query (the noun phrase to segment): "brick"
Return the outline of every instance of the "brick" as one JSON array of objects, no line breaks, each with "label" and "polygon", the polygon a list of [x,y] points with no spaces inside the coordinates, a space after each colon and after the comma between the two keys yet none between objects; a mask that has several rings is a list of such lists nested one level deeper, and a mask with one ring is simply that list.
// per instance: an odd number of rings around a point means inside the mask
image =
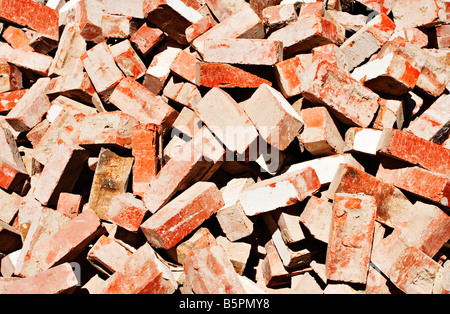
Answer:
[{"label": "brick", "polygon": [[365,172],[350,165],[341,164],[328,190],[327,195],[330,199],[334,199],[334,193],[363,194],[375,197],[377,205],[377,221],[385,224],[391,227],[397,226],[405,222],[411,210],[412,204],[400,190],[393,185],[385,182]]},{"label": "brick", "polygon": [[406,28],[411,27],[427,27],[435,25],[440,22],[439,17],[439,9],[438,2],[434,0],[425,0],[415,3],[410,3],[404,0],[396,1],[395,2],[392,7],[392,11],[393,17],[398,29]]},{"label": "brick", "polygon": [[114,112],[107,112],[90,115],[83,120],[80,125],[79,145],[84,146],[93,146],[110,145],[116,147],[131,148],[132,142],[132,128],[139,123],[136,119],[131,116],[118,111]]},{"label": "brick", "polygon": [[193,235],[186,240],[171,249],[166,251],[169,253],[173,252],[174,258],[179,264],[183,264],[188,254],[193,250],[199,249],[207,247],[211,245],[217,245],[217,241],[208,229],[203,227],[198,229]]},{"label": "brick", "polygon": [[414,205],[414,209],[405,224],[402,225],[398,228],[400,232],[399,237],[407,246],[414,246],[430,257],[434,257],[443,246],[450,236],[448,227],[450,223],[450,218],[446,213],[436,206],[418,201]]},{"label": "brick", "polygon": [[19,185],[29,178],[29,176],[24,169],[19,169],[15,166],[4,160],[0,156],[0,187],[8,191],[12,191]]},{"label": "brick", "polygon": [[251,244],[243,242],[233,242],[229,241],[226,237],[220,236],[217,239],[217,244],[223,248],[232,264],[237,274],[242,275],[246,267],[247,263],[250,253],[251,248]]},{"label": "brick", "polygon": [[120,226],[129,231],[134,232],[138,231],[141,223],[143,220],[147,210],[142,201],[136,198],[130,193],[124,193],[126,194],[115,195],[112,199],[108,209],[104,215],[104,219],[112,222]]},{"label": "brick", "polygon": [[323,17],[325,10],[325,4],[320,1],[318,2],[314,2],[304,3],[301,7],[299,15],[299,17],[307,15],[314,15],[319,17]]},{"label": "brick", "polygon": [[310,68],[305,75],[302,87],[302,93],[305,98],[315,103],[325,104],[336,118],[346,124],[354,126],[368,127],[372,122],[379,107],[379,96],[348,75],[348,74],[327,61],[321,61]]},{"label": "brick", "polygon": [[328,243],[331,230],[331,222],[333,219],[333,204],[324,199],[312,196],[306,204],[305,208],[301,213],[299,219],[302,224],[306,227],[313,237],[323,242]]},{"label": "brick", "polygon": [[70,263],[64,263],[54,267],[38,274],[32,277],[20,279],[7,285],[1,292],[5,294],[69,294],[76,290],[78,283],[78,281]]},{"label": "brick", "polygon": [[82,101],[80,102],[91,104],[95,102],[94,98],[98,97],[89,77],[87,73],[83,72],[79,72],[77,73],[71,74],[63,76],[59,76],[51,79],[50,83],[47,90],[47,95],[52,99],[60,95],[69,97],[75,100]]},{"label": "brick", "polygon": [[176,193],[185,189],[192,183],[201,180],[202,176],[211,168],[211,163],[203,159],[203,155],[189,142],[181,146],[179,153],[168,161],[162,168],[155,178],[151,181],[149,187],[147,188],[143,197],[144,204],[151,213],[155,213],[169,201]]},{"label": "brick", "polygon": [[196,294],[235,294],[246,293],[233,266],[226,253],[222,247],[218,245],[212,245],[204,248],[191,251],[183,263],[186,280]]},{"label": "brick", "polygon": [[30,52],[35,50],[29,45],[30,40],[22,30],[13,26],[8,26],[10,27],[6,28],[2,35],[3,38],[10,44],[13,49],[19,49]]},{"label": "brick", "polygon": [[0,78],[1,76],[0,85],[0,90],[2,93],[10,91],[18,90],[22,89],[22,74],[20,70],[16,67],[8,64],[6,62],[4,63],[0,63]]},{"label": "brick", "polygon": [[103,14],[102,19],[102,34],[107,38],[129,38],[131,33],[131,17],[114,15],[108,14]]},{"label": "brick", "polygon": [[449,178],[432,172],[419,167],[405,167],[403,164],[397,165],[384,158],[378,169],[376,177],[388,183],[393,184],[399,188],[442,205],[449,206],[450,192],[450,183]]},{"label": "brick", "polygon": [[0,14],[0,18],[5,21],[33,29],[51,39],[57,41],[59,38],[59,22],[58,11],[52,9],[34,1],[30,0],[22,0],[18,1],[10,0],[3,0],[0,2],[0,6],[2,9],[2,13]]},{"label": "brick", "polygon": [[87,254],[87,259],[91,264],[93,266],[101,272],[107,275],[111,275],[118,271],[124,269],[127,259],[132,253],[123,246],[116,240],[113,238],[102,235],[95,243],[90,249]]},{"label": "brick", "polygon": [[351,154],[345,153],[347,154],[340,154],[327,156],[314,159],[307,161],[302,162],[291,165],[284,172],[292,172],[296,171],[310,167],[315,170],[320,182],[321,186],[326,186],[332,182],[334,177],[338,170],[340,164],[348,164],[352,166],[361,170],[364,170],[364,168]]},{"label": "brick", "polygon": [[336,24],[344,28],[345,31],[349,31],[355,33],[361,29],[366,24],[367,20],[367,16],[360,14],[355,15],[348,12],[327,10],[324,15],[325,18],[331,20]]},{"label": "brick", "polygon": [[0,212],[0,220],[8,224],[12,223],[18,211],[18,209],[22,201],[22,197],[19,195],[15,193],[9,193],[5,191],[2,189],[0,189],[0,208],[3,208]]},{"label": "brick", "polygon": [[207,219],[216,212],[225,204],[222,195],[215,184],[206,182],[198,182],[163,207],[141,225],[141,229],[149,242],[155,247],[169,249],[177,244],[191,232],[198,227]]},{"label": "brick", "polygon": [[131,157],[122,157],[107,149],[102,148],[100,152],[98,164],[95,172],[89,199],[88,206],[97,214],[100,219],[103,219],[105,214],[108,210],[113,198],[118,195],[125,194],[134,159]]},{"label": "brick", "polygon": [[163,133],[171,127],[178,114],[171,106],[167,104],[161,96],[155,95],[134,79],[132,78],[125,78],[119,83],[110,97],[109,101],[125,113],[137,119],[141,123],[153,123],[162,126],[161,132]]},{"label": "brick", "polygon": [[133,167],[133,194],[142,197],[150,183],[156,176],[162,166],[162,137],[160,127],[154,124],[140,124],[135,126],[132,132],[132,153],[135,160]]},{"label": "brick", "polygon": [[298,18],[298,17],[294,4],[286,4],[284,5],[277,5],[265,7],[262,11],[262,19],[265,26],[268,31],[273,31],[281,28],[285,26],[290,23],[295,22]]},{"label": "brick", "polygon": [[385,56],[381,59],[376,59],[354,70],[352,74],[352,77],[358,80],[375,92],[388,94],[395,96],[401,96],[413,90],[420,75],[420,69],[416,68],[405,58],[399,54],[394,53]]},{"label": "brick", "polygon": [[179,82],[175,83],[175,80],[172,76],[167,83],[163,91],[163,95],[169,99],[185,107],[192,109],[196,106],[199,101],[201,100],[202,96],[199,90],[195,85],[188,82]]},{"label": "brick", "polygon": [[389,0],[358,0],[358,2],[366,6],[371,9],[380,13],[389,14],[395,1]]},{"label": "brick", "polygon": [[450,110],[448,109],[448,105],[450,102],[450,95],[442,95],[427,109],[418,117],[411,122],[406,130],[406,131],[410,132],[419,137],[423,138],[427,140],[431,140],[435,134],[439,132],[450,119]]},{"label": "brick", "polygon": [[347,57],[349,69],[350,71],[361,64],[373,54],[378,51],[394,32],[396,26],[390,18],[384,14],[380,14],[373,19],[348,39],[340,46],[341,49]]},{"label": "brick", "polygon": [[[56,205],[60,192],[72,192],[77,180],[78,179],[89,156],[89,152],[79,146],[67,145],[63,142],[56,147],[48,161],[45,168],[39,177],[39,180],[35,191],[34,192],[34,197],[46,206]],[[70,172],[70,176],[66,175]]]},{"label": "brick", "polygon": [[19,253],[20,255],[20,250],[18,250],[4,256],[1,263],[0,268],[1,274],[3,278],[12,278],[13,275],[15,270],[15,266],[17,261],[17,257]]},{"label": "brick", "polygon": [[[282,151],[286,149],[301,131],[304,125],[302,118],[292,107],[280,92],[266,84],[263,84],[258,88],[242,107],[257,129],[261,137],[268,143],[274,147]],[[262,114],[261,108],[263,105],[265,114]]]},{"label": "brick", "polygon": [[446,157],[450,155],[450,150],[407,132],[393,129],[384,129],[381,137],[377,151],[378,153],[419,166],[436,173],[449,177],[450,175],[450,169],[449,165],[450,159]]},{"label": "brick", "polygon": [[246,216],[240,203],[238,198],[241,191],[255,183],[253,179],[247,179],[244,178],[240,179],[233,179],[221,190],[225,205],[216,212],[216,217],[222,229],[228,239],[233,242],[249,236],[253,232],[254,228],[253,222]]},{"label": "brick", "polygon": [[312,63],[321,60],[327,60],[331,63],[335,64],[340,69],[344,71],[348,72],[348,66],[346,57],[342,51],[337,45],[333,44],[326,45],[320,46],[312,49]]},{"label": "brick", "polygon": [[375,120],[373,124],[374,129],[382,130],[386,128],[393,128],[402,129],[406,119],[406,113],[403,108],[404,104],[407,105],[406,100],[405,102],[400,100],[392,99],[385,99],[381,98],[380,101],[380,108]]},{"label": "brick", "polygon": [[21,98],[27,93],[28,89],[20,89],[22,90],[12,91],[13,92],[0,93],[0,113],[5,114],[9,113],[18,103]]},{"label": "brick", "polygon": [[404,39],[414,45],[416,45],[422,48],[424,48],[428,46],[429,42],[428,36],[424,32],[417,28],[406,28],[399,31],[397,31],[393,34],[389,40],[390,41],[392,41],[398,38],[400,38]]},{"label": "brick", "polygon": [[145,23],[131,36],[130,40],[135,46],[137,50],[145,56],[149,54],[154,47],[164,39],[165,35],[160,29],[156,28],[148,27]]},{"label": "brick", "polygon": [[263,39],[265,35],[263,23],[256,13],[251,8],[244,8],[228,17],[195,39],[191,44],[193,48],[203,55],[204,49],[204,44],[207,39],[245,38]]},{"label": "brick", "polygon": [[197,84],[196,77],[196,70],[197,66],[200,62],[195,56],[184,50],[179,51],[175,58],[171,63],[170,67],[170,71],[177,76],[182,78],[193,84]]},{"label": "brick", "polygon": [[18,169],[22,169],[25,173],[25,166],[17,146],[17,144],[12,133],[9,129],[4,128],[0,126],[0,157],[5,161],[10,163]]},{"label": "brick", "polygon": [[18,67],[33,71],[39,75],[46,76],[50,67],[53,62],[53,57],[36,52],[29,52],[18,49],[15,49],[12,53],[8,61],[12,64]]},{"label": "brick", "polygon": [[144,0],[140,0],[127,3],[123,3],[117,0],[106,0],[102,2],[104,6],[104,11],[110,14],[122,15],[140,19],[144,19],[145,17],[143,9],[144,9]]},{"label": "brick", "polygon": [[372,243],[377,206],[375,197],[363,195],[345,194],[337,193],[334,198],[333,211],[333,217],[326,261],[327,279],[331,280],[366,284],[372,248]]},{"label": "brick", "polygon": [[354,127],[348,129],[345,135],[345,140],[344,151],[348,153],[352,153],[356,152],[370,155],[375,156],[377,152],[377,148],[382,135],[382,131],[368,128],[362,128]]},{"label": "brick", "polygon": [[217,23],[211,15],[207,15],[202,17],[199,21],[193,23],[185,29],[186,40],[190,43],[195,39],[210,29],[214,26],[218,24]]},{"label": "brick", "polygon": [[[255,127],[243,109],[241,109],[231,96],[224,91],[218,88],[213,88],[208,92],[196,106],[194,110],[202,121],[206,124],[213,134],[231,151],[241,155],[245,154],[249,147],[258,137],[258,133]],[[217,112],[214,108],[219,105],[223,111]]]},{"label": "brick", "polygon": [[224,1],[210,0],[206,0],[205,2],[219,22],[221,22],[228,17],[241,10],[246,9],[251,6],[243,0],[230,0]]},{"label": "brick", "polygon": [[207,62],[219,62],[234,64],[261,65],[273,65],[279,62],[283,61],[283,47],[281,42],[262,39],[206,39],[203,54],[203,60]]},{"label": "brick", "polygon": [[[152,3],[144,7],[144,11],[147,15],[147,20],[155,25],[170,37],[179,43],[183,45],[187,44],[185,33],[186,28],[192,24],[200,20],[202,16],[197,10],[180,0],[176,0],[174,1],[160,1]],[[167,21],[172,21],[171,23],[167,23]]]},{"label": "brick", "polygon": [[81,214],[74,218],[66,225],[52,236],[46,241],[38,246],[31,254],[31,259],[35,260],[39,268],[44,271],[58,264],[73,260],[77,256],[86,249],[88,245],[91,241],[105,232],[97,215],[91,210],[84,210]]},{"label": "brick", "polygon": [[282,209],[278,209],[274,211],[273,217],[277,224],[281,234],[282,239],[287,245],[291,244],[296,243],[307,238],[300,225],[300,221],[299,216],[301,209],[298,204]]},{"label": "brick", "polygon": [[312,62],[312,54],[300,54],[296,56],[285,60],[275,64],[274,69],[275,78],[281,91],[286,98],[289,98],[301,94],[301,82],[302,74],[311,66]]},{"label": "brick", "polygon": [[15,50],[7,43],[1,42],[0,45],[0,58],[2,59],[6,59],[6,61],[9,61],[10,58],[12,53]]},{"label": "brick", "polygon": [[304,129],[299,138],[300,141],[308,152],[315,156],[321,156],[339,154],[343,152],[344,141],[336,125],[328,111],[325,107],[315,107],[301,110],[301,117],[304,122]]},{"label": "brick", "polygon": [[71,218],[75,218],[79,213],[81,209],[82,200],[82,196],[75,194],[62,192],[59,196],[56,210],[62,213],[68,217]]},{"label": "brick", "polygon": [[265,246],[266,251],[267,253],[263,260],[262,269],[263,275],[265,282],[264,282],[267,287],[272,287],[287,284],[285,283],[290,283],[291,279],[283,264],[274,244],[273,245],[273,240],[269,240]]},{"label": "brick", "polygon": [[270,81],[260,77],[252,73],[231,65],[222,63],[197,63],[194,83],[198,85],[212,88],[216,87],[221,88],[257,88],[263,84],[272,85]]},{"label": "brick", "polygon": [[105,42],[104,42],[95,46],[86,52],[81,58],[84,67],[96,90],[100,94],[106,93],[108,92],[121,81],[124,76],[121,70],[117,66],[110,48]]},{"label": "brick", "polygon": [[93,1],[81,0],[75,3],[74,12],[74,22],[79,25],[82,37],[87,41],[97,44],[101,43],[105,39],[103,35],[102,24],[103,10],[102,12],[103,4],[96,0]]},{"label": "brick", "polygon": [[373,248],[372,255],[372,261],[390,280],[397,287],[404,292],[410,294],[431,294],[436,276],[440,270],[441,266],[428,256],[416,247],[408,246],[401,241],[397,234],[393,233]]},{"label": "brick", "polygon": [[450,272],[449,271],[449,264],[447,261],[440,270],[437,275],[435,281],[433,289],[433,294],[449,294],[450,292],[449,281],[450,283],[449,276]]},{"label": "brick", "polygon": [[129,40],[125,40],[121,42],[110,47],[113,55],[114,59],[116,63],[122,71],[127,77],[132,77],[138,79],[145,75],[147,69],[145,65],[133,48]]},{"label": "brick", "polygon": [[169,294],[174,293],[178,286],[174,277],[170,270],[159,258],[157,254],[150,245],[144,244],[125,260],[125,267],[111,276],[106,286],[100,294]]},{"label": "brick", "polygon": [[154,56],[145,74],[143,85],[153,93],[157,95],[163,90],[168,78],[169,78],[171,71],[171,66],[181,49],[174,47],[167,47],[167,48]]},{"label": "brick", "polygon": [[295,204],[302,201],[307,197],[315,193],[320,187],[320,183],[315,171],[311,168],[308,168],[284,174],[258,182],[240,193],[239,200],[247,216],[252,216]]},{"label": "brick", "polygon": [[292,277],[291,290],[293,294],[323,294],[323,290],[317,282],[315,278],[308,272],[306,272],[306,273],[295,276]]},{"label": "brick", "polygon": [[285,57],[290,57],[301,52],[306,52],[315,47],[331,43],[340,44],[340,40],[338,37],[337,26],[332,22],[316,15],[304,15],[306,16],[299,17],[297,21],[293,22],[282,28],[273,32],[273,33],[266,38],[272,40],[281,41],[283,44]]},{"label": "brick", "polygon": [[[36,249],[43,243],[44,243],[65,226],[69,223],[71,219],[52,209],[40,206],[37,201],[33,199],[37,204],[27,199],[23,208],[19,208],[19,223],[23,229],[22,233],[26,232],[26,236],[16,264],[14,275],[22,277],[29,277],[39,272],[35,261],[30,258],[34,251]],[[20,216],[30,215],[27,217],[22,217]],[[29,210],[28,214],[24,212]]]}]

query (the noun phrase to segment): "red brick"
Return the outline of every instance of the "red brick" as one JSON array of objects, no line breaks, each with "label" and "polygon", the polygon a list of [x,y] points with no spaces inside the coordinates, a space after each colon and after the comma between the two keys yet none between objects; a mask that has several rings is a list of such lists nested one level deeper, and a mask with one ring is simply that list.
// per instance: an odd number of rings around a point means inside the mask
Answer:
[{"label": "red brick", "polygon": [[15,229],[4,222],[0,220],[0,252],[4,254],[8,254],[17,250],[23,245],[21,243],[22,241],[20,232]]},{"label": "red brick", "polygon": [[136,198],[130,193],[126,193],[117,195],[112,198],[108,209],[105,214],[103,218],[116,224],[120,226],[129,231],[134,232],[138,231],[141,224],[147,211],[142,201]]},{"label": "red brick", "polygon": [[133,167],[133,194],[142,197],[150,183],[156,176],[161,167],[162,160],[160,160],[162,153],[162,140],[160,127],[154,124],[139,124],[132,130],[132,153],[135,160]]},{"label": "red brick", "polygon": [[291,282],[289,272],[285,268],[278,252],[274,244],[273,245],[273,240],[269,240],[265,246],[266,254],[262,263],[262,271],[265,282],[264,282],[267,287],[272,287],[286,284]]},{"label": "red brick", "polygon": [[32,277],[20,279],[9,284],[1,291],[1,293],[8,294],[60,294],[67,293],[65,294],[73,293],[78,285],[78,280],[71,266],[68,262],[63,264],[59,265],[38,274]]},{"label": "red brick", "polygon": [[315,172],[312,168],[308,168],[276,176],[272,178],[261,181],[253,185],[240,193],[239,200],[247,216],[252,216],[295,204],[302,201],[307,197],[312,195],[317,192],[321,185],[319,180]]},{"label": "red brick", "polygon": [[15,49],[12,53],[8,61],[12,64],[18,67],[33,71],[39,75],[43,76],[47,76],[50,67],[53,62],[53,58],[51,56],[43,54],[36,52],[32,52],[24,51],[19,49]]},{"label": "red brick", "polygon": [[269,81],[256,75],[229,64],[219,63],[197,63],[195,82],[198,85],[214,88],[212,87],[227,88],[257,88],[263,84],[271,85],[273,84]]},{"label": "red brick", "polygon": [[100,220],[92,210],[86,209],[81,214],[74,218],[66,225],[47,240],[39,245],[31,254],[31,259],[35,260],[39,266],[38,267],[43,271],[66,261],[71,261],[87,248],[91,241],[106,231],[103,227]]},{"label": "red brick", "polygon": [[0,6],[2,9],[0,14],[0,18],[9,22],[30,28],[38,32],[43,34],[49,38],[56,41],[59,39],[59,16],[58,11],[52,9],[32,0],[0,0]]},{"label": "red brick", "polygon": [[22,90],[12,91],[13,92],[0,93],[0,113],[2,114],[7,113],[13,109],[18,103],[23,96],[28,92],[28,89],[20,89]]},{"label": "red brick", "polygon": [[204,44],[207,39],[243,38],[250,38],[261,39],[265,36],[263,23],[256,13],[251,8],[244,8],[228,17],[198,37],[191,43],[192,47],[198,51],[202,56],[204,51]]},{"label": "red brick", "polygon": [[13,49],[20,49],[26,51],[34,51],[34,50],[29,44],[30,40],[23,31],[18,28],[11,26],[9,26],[3,33],[3,38],[11,45]]},{"label": "red brick", "polygon": [[160,29],[148,27],[145,23],[138,31],[134,33],[130,40],[135,46],[138,51],[144,55],[146,55],[160,42],[164,39],[165,35]]},{"label": "red brick", "polygon": [[196,70],[197,66],[200,62],[191,54],[183,50],[178,53],[176,57],[173,61],[170,66],[170,71],[176,75],[184,79],[193,84],[197,84],[196,79]]},{"label": "red brick", "polygon": [[326,61],[321,61],[310,68],[305,75],[304,80],[304,84],[302,84],[302,91],[305,98],[315,103],[325,104],[332,111],[333,115],[344,123],[349,125],[367,127],[371,124],[379,108],[379,96],[348,75],[345,71],[341,70],[337,66]]},{"label": "red brick", "polygon": [[348,72],[348,66],[346,57],[342,51],[337,45],[333,44],[330,44],[321,46],[312,49],[312,54],[313,52],[312,58],[312,62],[327,60],[327,61],[336,65],[340,69],[344,71]]},{"label": "red brick", "polygon": [[331,229],[331,223],[333,216],[333,204],[324,199],[312,196],[307,203],[305,207],[300,216],[300,221],[309,231],[313,237],[323,242],[328,243]]},{"label": "red brick", "polygon": [[393,129],[385,129],[380,140],[378,148],[378,153],[416,165],[450,178],[450,150],[407,132]]},{"label": "red brick", "polygon": [[81,207],[82,200],[82,196],[77,194],[65,193],[64,192],[59,195],[57,206],[57,210],[65,215],[70,218],[75,218],[79,214]]},{"label": "red brick", "polygon": [[[44,205],[56,205],[60,192],[71,192],[85,165],[89,156],[89,152],[79,146],[67,144],[63,142],[56,147],[48,161],[42,173],[40,174],[38,183],[34,192],[34,197]],[[70,172],[70,176],[66,175]]]},{"label": "red brick", "polygon": [[167,80],[171,73],[170,69],[172,64],[177,57],[181,49],[174,47],[167,47],[166,49],[159,53],[154,56],[147,70],[143,84],[143,85],[153,93],[157,95],[163,90]]},{"label": "red brick", "polygon": [[134,79],[130,77],[124,79],[119,83],[110,97],[109,101],[125,113],[137,119],[141,123],[153,123],[162,126],[161,132],[164,133],[170,129],[178,114],[171,106],[167,104],[161,96],[155,95]]},{"label": "red brick", "polygon": [[66,96],[79,101],[90,104],[94,103],[94,99],[97,95],[95,90],[87,73],[83,72],[79,72],[77,73],[61,76],[56,77],[51,80],[47,91],[47,95],[53,99],[54,98],[60,95]]},{"label": "red brick", "polygon": [[389,0],[359,0],[357,1],[363,4],[369,8],[380,13],[389,14],[393,5],[395,1]]},{"label": "red brick", "polygon": [[9,191],[13,191],[16,187],[22,183],[29,177],[27,173],[24,172],[24,170],[17,169],[14,165],[12,165],[8,162],[0,158],[0,187],[4,189]]},{"label": "red brick", "polygon": [[140,123],[137,120],[131,116],[116,110],[115,112],[107,112],[90,115],[83,120],[80,125],[79,145],[84,146],[95,146],[108,145],[125,148],[132,148],[132,128]]},{"label": "red brick", "polygon": [[75,9],[74,18],[74,22],[78,24],[80,28],[80,33],[83,38],[87,41],[93,42],[97,44],[105,40],[104,35],[103,37],[102,22],[103,13],[101,4],[99,1],[95,1],[81,0],[76,4]]},{"label": "red brick", "polygon": [[283,44],[285,57],[290,57],[301,52],[308,51],[315,47],[330,43],[339,44],[341,40],[338,35],[337,25],[330,21],[321,17],[314,15],[304,15],[306,16],[299,17],[297,21],[293,22],[269,35],[267,39],[272,40],[281,41]]},{"label": "red brick", "polygon": [[323,2],[319,1],[320,2],[315,2],[305,3],[302,5],[300,10],[299,17],[307,15],[314,15],[319,17],[323,17],[325,10],[325,6]]},{"label": "red brick", "polygon": [[301,110],[301,116],[304,122],[304,128],[299,138],[305,149],[315,156],[321,156],[339,154],[343,152],[344,142],[337,127],[328,111],[325,107],[314,107]]},{"label": "red brick", "polygon": [[102,235],[92,247],[87,254],[87,260],[97,269],[106,275],[110,275],[118,271],[122,270],[125,266],[127,259],[132,253],[119,243],[116,239]]},{"label": "red brick", "polygon": [[394,19],[398,29],[406,28],[411,27],[430,27],[440,23],[439,13],[440,9],[437,0],[423,0],[416,2],[411,3],[410,1],[402,0],[398,0],[400,1],[395,1],[391,8]]},{"label": "red brick", "polygon": [[281,91],[286,98],[291,98],[289,97],[295,96],[301,93],[301,79],[304,72],[311,66],[312,62],[312,54],[300,54],[294,57],[275,64],[274,69],[275,77],[279,87],[280,87]]},{"label": "red brick", "polygon": [[283,46],[281,42],[262,39],[207,39],[204,46],[203,59],[206,62],[213,62],[236,64],[259,65],[266,65],[270,66],[282,61],[283,61]]},{"label": "red brick", "polygon": [[178,286],[174,277],[168,266],[159,260],[157,254],[150,245],[145,244],[126,259],[125,266],[122,270],[116,271],[110,278],[106,286],[100,294],[169,294],[174,293]]},{"label": "red brick", "polygon": [[240,294],[245,293],[245,291],[234,268],[228,256],[224,250],[220,245],[211,245],[207,247],[191,251],[186,258],[183,265],[186,278],[186,280],[196,294]]},{"label": "red brick", "polygon": [[186,28],[185,32],[186,38],[186,40],[190,43],[195,39],[210,29],[218,23],[214,20],[214,18],[209,15],[206,15],[201,18],[198,22],[194,23]]},{"label": "red brick", "polygon": [[99,94],[106,93],[120,82],[124,76],[121,70],[117,66],[114,60],[110,47],[104,42],[102,42],[86,52],[81,58],[85,69],[89,76],[96,90]]},{"label": "red brick", "polygon": [[173,248],[167,251],[168,253],[173,255],[173,257],[179,264],[183,264],[188,254],[192,251],[197,249],[201,249],[207,247],[211,245],[217,245],[216,238],[212,234],[207,228],[199,228],[193,235],[186,240],[179,244]]},{"label": "red brick", "polygon": [[276,30],[281,28],[288,24],[293,22],[297,20],[298,16],[294,4],[283,4],[285,5],[279,4],[281,5],[268,6],[262,10],[262,19],[266,28],[270,31]]},{"label": "red brick", "polygon": [[128,77],[132,77],[138,79],[142,77],[145,73],[147,69],[145,65],[133,48],[129,40],[124,40],[123,42],[116,44],[111,47],[111,51],[113,55],[114,59],[119,67],[122,71]]},{"label": "red brick", "polygon": [[334,193],[363,194],[375,197],[377,205],[377,215],[376,219],[380,222],[392,227],[398,226],[406,221],[411,210],[411,203],[400,190],[393,185],[385,182],[365,172],[350,165],[341,164],[328,190],[327,195],[331,200],[334,196]]},{"label": "red brick", "polygon": [[419,167],[410,167],[402,165],[398,167],[394,165],[391,166],[389,160],[385,160],[380,165],[376,177],[388,183],[393,184],[399,188],[442,205],[449,207],[450,193],[450,179],[444,176],[424,169]]},{"label": "red brick", "polygon": [[2,189],[0,189],[0,208],[3,208],[0,212],[0,220],[5,222],[10,225],[13,221],[15,216],[16,216],[19,207],[22,202],[22,197],[19,195],[15,193],[9,193],[5,191]]},{"label": "red brick", "polygon": [[435,278],[441,267],[430,257],[415,247],[408,246],[402,242],[394,231],[391,235],[384,239],[373,248],[372,257],[372,261],[399,289],[408,294],[431,294],[433,289]]},{"label": "red brick", "polygon": [[349,282],[365,284],[367,279],[372,248],[372,244],[375,220],[377,208],[375,197],[364,195],[347,194],[337,193],[334,198],[332,223],[330,237],[328,245],[326,262],[327,278],[329,280]]},{"label": "red brick", "polygon": [[182,193],[158,211],[141,225],[141,229],[149,242],[155,247],[167,249],[172,248],[223,206],[224,202],[222,195],[215,184],[207,182],[198,182]]},{"label": "red brick", "polygon": [[119,38],[121,39],[130,37],[131,29],[131,17],[125,16],[120,16],[108,14],[103,14],[102,19],[102,33],[104,37],[109,38]]}]

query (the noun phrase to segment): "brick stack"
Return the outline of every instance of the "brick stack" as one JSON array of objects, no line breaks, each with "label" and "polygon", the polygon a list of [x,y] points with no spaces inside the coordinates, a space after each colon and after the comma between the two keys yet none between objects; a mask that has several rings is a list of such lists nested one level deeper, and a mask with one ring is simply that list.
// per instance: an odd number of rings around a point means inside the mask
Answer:
[{"label": "brick stack", "polygon": [[0,0],[0,293],[84,293],[99,294],[140,293],[253,294],[257,293],[450,294],[450,95],[450,52],[449,48],[450,2],[443,0],[340,1],[206,0],[101,0]]}]

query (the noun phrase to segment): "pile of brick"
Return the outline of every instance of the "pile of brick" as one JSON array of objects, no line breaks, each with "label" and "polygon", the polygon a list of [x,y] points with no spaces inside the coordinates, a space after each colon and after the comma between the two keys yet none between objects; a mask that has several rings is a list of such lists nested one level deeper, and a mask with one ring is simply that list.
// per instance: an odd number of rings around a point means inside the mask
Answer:
[{"label": "pile of brick", "polygon": [[152,293],[238,294],[283,293],[450,293],[450,123],[450,2],[445,0],[329,0],[321,2],[301,0],[0,0],[0,293]]}]

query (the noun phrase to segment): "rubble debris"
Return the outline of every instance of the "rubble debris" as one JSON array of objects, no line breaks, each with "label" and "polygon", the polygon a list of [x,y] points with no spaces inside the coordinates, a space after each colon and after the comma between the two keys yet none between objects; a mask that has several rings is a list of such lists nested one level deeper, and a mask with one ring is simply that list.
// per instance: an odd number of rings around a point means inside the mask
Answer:
[{"label": "rubble debris", "polygon": [[450,294],[450,0],[157,0],[0,0],[0,294],[437,294]]}]

